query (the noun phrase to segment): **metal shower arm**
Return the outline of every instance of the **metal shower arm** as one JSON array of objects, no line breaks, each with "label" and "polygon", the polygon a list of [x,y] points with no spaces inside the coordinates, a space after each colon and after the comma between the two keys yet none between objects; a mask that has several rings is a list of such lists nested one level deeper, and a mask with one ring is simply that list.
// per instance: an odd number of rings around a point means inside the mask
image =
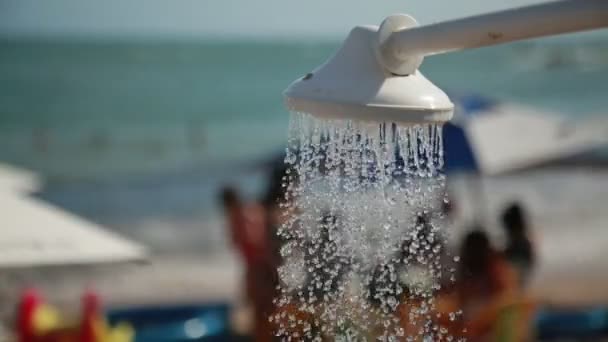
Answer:
[{"label": "metal shower arm", "polygon": [[423,26],[407,28],[392,32],[383,43],[383,53],[393,55],[388,59],[405,61],[414,58],[465,49],[505,43],[525,39],[600,28],[608,26],[608,0],[563,0],[486,14]]}]

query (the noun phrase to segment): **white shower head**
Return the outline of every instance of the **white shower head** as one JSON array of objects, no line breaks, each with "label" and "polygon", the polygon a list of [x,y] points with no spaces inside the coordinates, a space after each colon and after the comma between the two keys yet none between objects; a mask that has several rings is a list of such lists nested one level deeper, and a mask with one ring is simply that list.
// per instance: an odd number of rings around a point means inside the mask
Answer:
[{"label": "white shower head", "polygon": [[417,69],[422,60],[422,56],[400,63],[401,69],[408,75],[398,75],[390,71],[383,65],[385,59],[382,55],[382,44],[393,32],[417,24],[410,16],[399,15],[388,18],[380,28],[375,26],[364,26],[354,28],[340,49],[325,63],[310,73],[291,84],[284,93],[289,110],[297,112],[305,112],[318,117],[407,124],[443,122],[451,118],[454,107],[446,94],[422,75]]},{"label": "white shower head", "polygon": [[454,106],[444,92],[427,80],[417,69],[425,56],[464,49],[505,43],[525,39],[608,27],[608,0],[562,0],[497,12],[419,27],[412,17],[405,15],[395,15],[387,18],[380,27],[366,26],[355,28],[335,55],[317,69],[291,84],[285,92],[287,107],[292,111],[308,113],[318,117],[410,124],[444,122],[451,118]]}]

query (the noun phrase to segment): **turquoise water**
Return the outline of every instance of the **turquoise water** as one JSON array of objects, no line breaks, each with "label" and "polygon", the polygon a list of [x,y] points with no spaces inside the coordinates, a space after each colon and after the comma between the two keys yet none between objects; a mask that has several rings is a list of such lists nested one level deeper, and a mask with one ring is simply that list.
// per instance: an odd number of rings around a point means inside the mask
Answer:
[{"label": "turquoise water", "polygon": [[10,160],[44,172],[51,178],[65,180],[127,177],[197,166],[215,166],[219,163],[255,158],[273,149],[278,149],[285,136],[287,117],[282,109],[281,91],[291,79],[305,72],[334,49],[332,44],[305,44],[301,45],[238,43],[95,43],[48,42],[3,42],[0,49],[0,159]]},{"label": "turquoise water", "polygon": [[[210,228],[199,229],[215,210],[215,195],[219,185],[236,182],[253,194],[263,185],[263,161],[284,148],[288,116],[282,105],[281,91],[294,79],[305,74],[322,62],[337,48],[339,42],[284,42],[218,41],[146,42],[0,40],[0,161],[12,163],[40,172],[48,180],[41,197],[88,218],[130,233],[144,227],[150,233],[150,225],[180,227],[184,230],[205,232],[199,239],[184,235],[184,242],[210,241]],[[422,67],[423,72],[441,87],[453,91],[476,92],[502,99],[527,103],[570,115],[607,114],[608,41],[571,41],[551,44],[532,42],[507,45],[427,58]],[[145,242],[166,241],[164,232],[155,237],[144,237]]]},{"label": "turquoise water", "polygon": [[[64,181],[114,179],[160,173],[194,167],[204,168],[259,158],[271,151],[280,149],[285,137],[287,115],[282,105],[281,92],[293,79],[309,71],[329,56],[339,43],[283,42],[138,42],[5,41],[0,41],[0,158],[41,171],[51,179]],[[555,44],[521,43],[427,58],[422,70],[441,87],[452,90],[478,92],[504,99],[528,103],[570,114],[600,113],[605,110],[608,73],[608,42],[570,43]]]}]

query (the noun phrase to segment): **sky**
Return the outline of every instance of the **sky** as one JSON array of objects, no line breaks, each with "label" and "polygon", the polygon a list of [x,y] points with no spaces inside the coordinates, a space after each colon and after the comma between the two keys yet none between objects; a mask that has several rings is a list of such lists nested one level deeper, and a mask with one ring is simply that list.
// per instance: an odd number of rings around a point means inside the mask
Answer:
[{"label": "sky", "polygon": [[413,15],[422,24],[541,2],[543,0],[296,0],[226,0],[0,0],[0,35],[53,35],[102,36],[194,36],[217,37],[290,37],[300,36],[321,37],[342,37],[350,28],[359,24],[379,24],[383,18],[392,13],[405,13]]}]

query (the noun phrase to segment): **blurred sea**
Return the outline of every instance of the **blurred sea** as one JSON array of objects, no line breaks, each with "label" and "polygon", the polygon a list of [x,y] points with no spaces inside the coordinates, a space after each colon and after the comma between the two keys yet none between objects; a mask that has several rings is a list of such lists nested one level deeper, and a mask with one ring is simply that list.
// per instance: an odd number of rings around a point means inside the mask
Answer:
[{"label": "blurred sea", "polygon": [[[250,198],[263,188],[267,163],[284,148],[288,118],[282,104],[281,91],[295,78],[308,72],[327,58],[340,42],[284,41],[104,41],[0,39],[0,160],[40,172],[47,180],[40,196],[71,211],[140,239],[162,251],[175,249],[214,250],[223,239],[215,198],[219,185],[237,183]],[[421,70],[442,88],[458,92],[473,92],[541,107],[568,116],[608,114],[608,40],[565,40],[546,42],[532,41],[431,57],[425,60]],[[167,227],[180,229],[178,235]]]}]

